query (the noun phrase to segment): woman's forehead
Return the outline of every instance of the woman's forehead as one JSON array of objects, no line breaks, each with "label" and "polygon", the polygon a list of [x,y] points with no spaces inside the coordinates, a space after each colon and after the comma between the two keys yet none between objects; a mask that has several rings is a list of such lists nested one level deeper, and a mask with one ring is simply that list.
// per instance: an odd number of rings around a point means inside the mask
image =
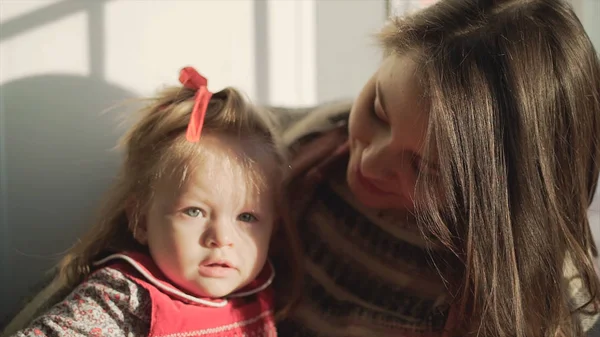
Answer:
[{"label": "woman's forehead", "polygon": [[393,142],[404,148],[409,147],[419,153],[423,144],[428,127],[429,103],[423,93],[417,71],[417,64],[408,56],[390,55],[382,64],[376,77],[376,90],[379,101],[389,119],[390,129],[393,135]]},{"label": "woman's forehead", "polygon": [[409,108],[415,108],[426,111],[427,103],[421,84],[421,80],[417,71],[417,63],[408,55],[394,55],[387,56],[378,71],[376,79],[376,86],[385,101],[386,107],[400,113],[404,111],[408,112]]}]

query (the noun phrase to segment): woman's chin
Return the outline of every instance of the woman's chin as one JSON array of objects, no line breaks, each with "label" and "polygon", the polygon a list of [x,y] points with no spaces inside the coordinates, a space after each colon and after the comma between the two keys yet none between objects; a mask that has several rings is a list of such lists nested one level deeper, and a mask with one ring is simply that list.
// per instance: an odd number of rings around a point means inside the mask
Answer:
[{"label": "woman's chin", "polygon": [[368,208],[381,209],[388,208],[388,202],[379,196],[375,195],[364,189],[356,179],[348,179],[348,186],[355,199],[362,205]]}]

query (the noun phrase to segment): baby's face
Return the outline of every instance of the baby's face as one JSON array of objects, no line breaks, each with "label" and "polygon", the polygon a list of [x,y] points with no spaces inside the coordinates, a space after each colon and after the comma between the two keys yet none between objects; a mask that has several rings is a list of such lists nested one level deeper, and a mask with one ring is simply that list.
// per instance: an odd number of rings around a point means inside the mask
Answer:
[{"label": "baby's face", "polygon": [[[165,275],[179,288],[199,297],[223,297],[243,287],[255,279],[265,264],[271,235],[275,220],[274,194],[272,185],[275,163],[255,145],[230,137],[204,134],[200,143],[203,149],[201,162],[181,187],[178,181],[165,179],[159,186],[146,216],[145,226],[147,241],[153,259]],[[255,162],[250,170],[247,162],[250,156]]]}]

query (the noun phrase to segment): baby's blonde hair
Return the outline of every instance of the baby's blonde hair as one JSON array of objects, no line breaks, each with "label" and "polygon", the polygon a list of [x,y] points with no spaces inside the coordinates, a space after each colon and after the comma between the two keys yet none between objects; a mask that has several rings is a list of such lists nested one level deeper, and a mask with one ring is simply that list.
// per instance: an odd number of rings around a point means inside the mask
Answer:
[{"label": "baby's blonde hair", "polygon": [[[141,117],[123,137],[120,144],[124,150],[124,160],[114,183],[106,194],[97,218],[87,233],[73,246],[59,263],[57,276],[42,303],[34,304],[37,308],[24,308],[29,312],[38,314],[71,291],[91,273],[93,262],[112,253],[123,251],[147,251],[146,247],[139,244],[134,238],[133,232],[136,228],[139,220],[152,199],[158,181],[165,177],[177,177],[182,184],[198,162],[197,157],[202,155],[202,141],[195,143],[187,141],[185,135],[194,101],[195,91],[184,87],[175,87],[164,90],[140,111]],[[278,189],[275,203],[282,200],[280,186],[288,166],[276,132],[274,120],[268,111],[260,109],[248,103],[238,91],[232,88],[225,88],[211,97],[207,110],[202,133],[220,134],[237,137],[243,141],[251,141],[278,164],[279,170],[273,180]],[[286,241],[286,252],[290,270],[285,272],[295,275],[294,280],[299,280],[300,255],[296,235],[285,214],[279,214],[281,221],[276,225],[277,237]],[[293,294],[298,294],[300,285],[296,282],[290,285]],[[30,314],[17,325],[29,322],[35,315]],[[282,312],[287,311],[296,298],[283,308]],[[247,158],[248,163],[252,162],[254,158]],[[247,167],[252,172],[252,163]]]}]

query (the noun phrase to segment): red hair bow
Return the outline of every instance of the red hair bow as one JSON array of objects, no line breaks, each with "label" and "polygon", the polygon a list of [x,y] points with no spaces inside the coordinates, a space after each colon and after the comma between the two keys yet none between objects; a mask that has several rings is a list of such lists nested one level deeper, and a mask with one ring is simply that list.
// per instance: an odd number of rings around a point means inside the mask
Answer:
[{"label": "red hair bow", "polygon": [[190,118],[186,134],[187,140],[191,142],[197,142],[199,141],[205,117],[208,104],[213,94],[207,89],[207,79],[201,75],[192,67],[185,67],[180,72],[179,80],[184,87],[194,90],[196,90],[195,101]]}]

